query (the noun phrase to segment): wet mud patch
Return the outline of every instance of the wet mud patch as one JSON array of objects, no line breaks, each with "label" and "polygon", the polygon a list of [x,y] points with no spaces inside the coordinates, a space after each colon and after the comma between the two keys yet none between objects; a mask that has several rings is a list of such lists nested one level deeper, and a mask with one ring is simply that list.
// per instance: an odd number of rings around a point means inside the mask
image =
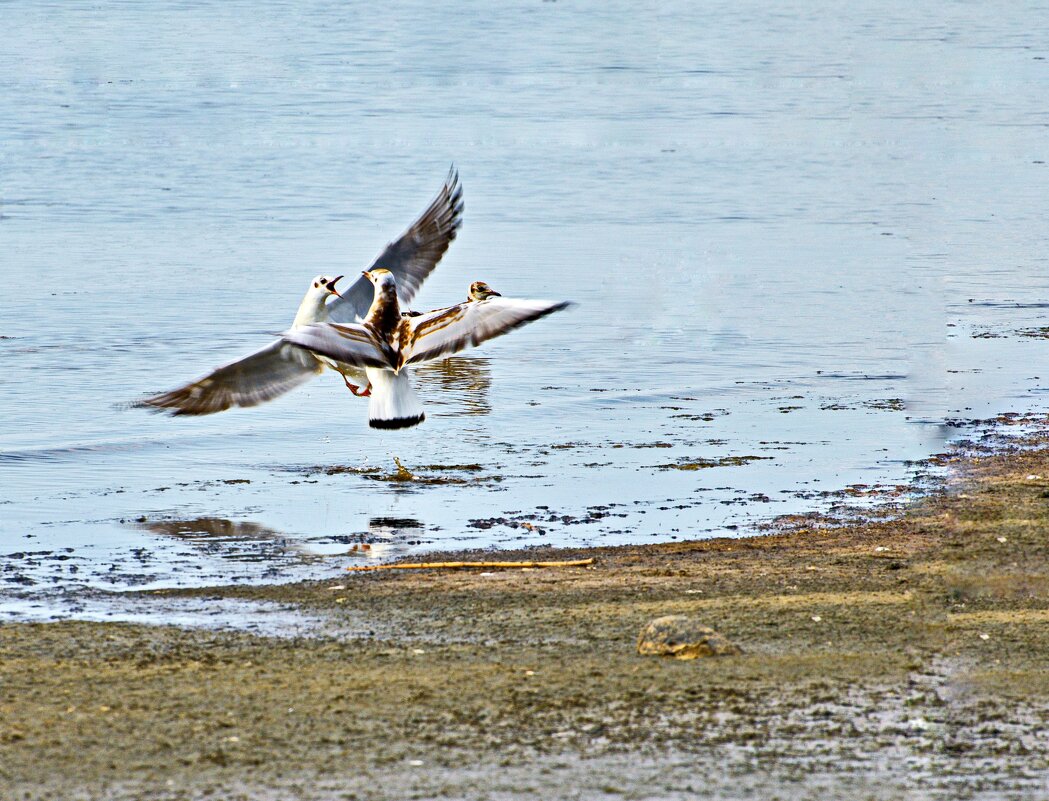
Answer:
[{"label": "wet mud patch", "polygon": [[[944,424],[949,427],[970,429],[984,441],[1002,441],[1002,436],[1009,436],[1003,433],[1003,427],[1007,428],[1020,426],[1030,428],[1035,436],[1034,445],[1040,444],[1044,436],[1044,430],[1049,427],[1049,415],[1041,413],[1032,413],[1006,412],[990,418],[947,418]],[[955,453],[961,452],[956,446]]]},{"label": "wet mud patch", "polygon": [[866,408],[877,410],[894,411],[906,411],[906,406],[905,401],[900,398],[889,398],[885,399],[877,399],[863,403]]},{"label": "wet mud patch", "polygon": [[399,458],[394,457],[395,469],[391,470],[372,465],[362,466],[345,465],[316,466],[297,470],[307,476],[322,474],[330,476],[341,475],[357,475],[364,479],[388,484],[419,485],[457,485],[499,483],[505,479],[502,475],[493,473],[484,474],[485,467],[477,463],[461,464],[430,464],[418,466],[405,465]]},{"label": "wet mud patch", "polygon": [[618,508],[625,508],[625,504],[612,503],[588,507],[583,515],[574,515],[558,512],[546,506],[541,506],[530,512],[511,512],[503,516],[472,519],[465,524],[468,528],[487,530],[497,527],[516,529],[544,536],[551,527],[575,526],[599,523],[613,517],[626,518],[630,515]]},{"label": "wet mud patch", "polygon": [[775,457],[748,455],[742,456],[727,456],[710,459],[702,458],[687,458],[675,463],[652,465],[652,468],[663,470],[672,470],[693,471],[712,468],[742,466],[755,461],[769,460]]},{"label": "wet mud patch", "polygon": [[667,416],[671,419],[692,422],[712,422],[731,413],[728,409],[721,408],[710,410],[695,411],[691,404],[701,402],[700,398],[684,396],[671,396],[670,400],[676,403],[658,406],[660,410],[675,412]]},{"label": "wet mud patch", "polygon": [[381,467],[370,465],[365,466],[347,465],[330,465],[326,466],[312,466],[293,470],[306,476],[312,476],[320,474],[327,475],[374,475],[383,473]]},{"label": "wet mud patch", "polygon": [[828,402],[824,403],[819,407],[821,411],[851,411],[859,409],[868,409],[878,411],[906,411],[906,402],[901,398],[883,398],[854,402],[856,403]]}]

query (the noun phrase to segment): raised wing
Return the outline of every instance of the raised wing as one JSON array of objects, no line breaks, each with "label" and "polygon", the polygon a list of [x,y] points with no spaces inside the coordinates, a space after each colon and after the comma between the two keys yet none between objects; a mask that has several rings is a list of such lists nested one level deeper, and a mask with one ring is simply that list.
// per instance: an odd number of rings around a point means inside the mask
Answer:
[{"label": "raised wing", "polygon": [[[369,269],[385,268],[393,273],[396,279],[400,304],[406,309],[421,285],[438,263],[457,233],[463,208],[462,191],[457,172],[452,168],[443,187],[429,207],[401,237],[388,245]],[[370,281],[362,276],[327,307],[330,320],[339,323],[353,323],[364,318],[372,302],[374,291]]]},{"label": "raised wing", "polygon": [[134,405],[173,415],[203,415],[223,411],[232,407],[251,407],[270,400],[304,383],[323,369],[321,362],[309,352],[282,340],[278,340],[246,357],[218,368],[206,376],[176,389],[140,401]]},{"label": "raised wing", "polygon": [[409,328],[408,343],[403,352],[403,363],[410,364],[434,360],[501,335],[528,323],[572,305],[568,302],[516,299],[496,296],[480,301],[469,301],[450,307],[433,311],[405,320]]},{"label": "raised wing", "polygon": [[394,368],[395,356],[389,346],[374,335],[371,329],[359,324],[351,324],[317,323],[292,329],[284,334],[285,341],[308,349],[313,352],[343,364],[358,367]]}]

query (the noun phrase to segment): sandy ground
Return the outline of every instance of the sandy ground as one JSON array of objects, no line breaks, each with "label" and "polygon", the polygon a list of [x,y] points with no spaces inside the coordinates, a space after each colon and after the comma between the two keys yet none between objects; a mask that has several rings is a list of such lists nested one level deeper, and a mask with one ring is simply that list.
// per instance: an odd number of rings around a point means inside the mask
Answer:
[{"label": "sandy ground", "polygon": [[[500,558],[597,558],[593,567],[542,571],[358,573],[336,582],[151,594],[159,606],[181,596],[257,599],[292,604],[325,623],[314,637],[270,638],[230,632],[76,622],[0,625],[0,798],[5,799],[630,799],[1049,799],[1049,450],[957,459],[949,486],[887,519],[830,527],[802,519],[767,537],[610,549],[500,553]],[[739,656],[683,661],[636,654],[636,637],[647,620],[673,612],[697,616],[745,649]]]}]

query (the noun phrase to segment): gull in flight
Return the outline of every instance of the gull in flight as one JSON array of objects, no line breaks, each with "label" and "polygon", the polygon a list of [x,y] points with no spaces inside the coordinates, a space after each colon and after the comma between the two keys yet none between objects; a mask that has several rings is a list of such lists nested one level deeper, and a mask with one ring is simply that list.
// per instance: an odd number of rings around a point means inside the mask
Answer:
[{"label": "gull in flight", "polygon": [[363,368],[370,383],[369,423],[373,428],[392,429],[409,427],[424,422],[425,413],[409,379],[409,366],[439,359],[507,332],[571,305],[567,302],[503,298],[480,281],[472,285],[469,299],[456,305],[412,316],[403,316],[400,310],[398,281],[392,272],[383,268],[366,271],[363,275],[374,284],[374,299],[362,323],[345,324],[320,322],[294,328],[285,333],[284,340],[345,367]]},{"label": "gull in flight", "polygon": [[492,289],[488,284],[482,281],[474,281],[469,288],[468,301],[479,301],[494,297],[501,297],[501,294]]},{"label": "gull in flight", "polygon": [[[476,281],[471,284],[468,294],[467,301],[479,301],[491,297],[502,296],[483,281]],[[402,317],[414,317],[421,316],[421,312],[409,310],[401,310]]]},{"label": "gull in flight", "polygon": [[[218,368],[205,376],[178,388],[147,398],[135,404],[175,415],[201,415],[215,413],[234,407],[250,407],[278,397],[312,378],[328,367],[339,372],[350,391],[359,396],[369,396],[368,378],[363,370],[353,365],[336,363],[298,347],[283,337],[242,358]],[[433,202],[401,237],[387,246],[369,269],[387,271],[396,277],[398,299],[407,306],[421,285],[440,260],[459,229],[463,207],[462,193],[457,174],[453,169]],[[349,289],[340,293],[335,286],[342,276],[319,275],[313,279],[293,321],[291,330],[321,322],[355,323],[365,318],[372,304],[374,291],[370,281],[362,275]]]}]

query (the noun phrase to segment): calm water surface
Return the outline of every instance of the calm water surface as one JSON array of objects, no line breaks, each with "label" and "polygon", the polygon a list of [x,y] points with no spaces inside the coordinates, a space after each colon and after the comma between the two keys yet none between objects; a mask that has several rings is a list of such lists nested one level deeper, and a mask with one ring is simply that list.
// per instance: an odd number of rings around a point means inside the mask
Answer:
[{"label": "calm water surface", "polygon": [[[1049,50],[1043,4],[745,4],[540,2],[372,5],[262,2],[114,4],[4,3],[0,82],[0,618],[97,612],[97,590],[335,576],[346,564],[441,548],[645,542],[730,534],[779,514],[818,508],[820,491],[905,481],[910,461],[942,449],[951,419],[1047,407],[1046,341],[1021,333],[1048,324]],[[365,408],[332,373],[267,406],[198,419],[159,418],[120,404],[182,382],[255,348],[288,325],[312,275],[356,272],[424,208],[453,161],[462,174],[467,208],[462,232],[418,298],[419,309],[455,303],[478,278],[509,295],[574,299],[579,306],[417,375],[429,420],[406,433],[370,431]],[[743,455],[762,459],[693,471],[666,467]],[[420,480],[391,483],[395,457]]]}]

